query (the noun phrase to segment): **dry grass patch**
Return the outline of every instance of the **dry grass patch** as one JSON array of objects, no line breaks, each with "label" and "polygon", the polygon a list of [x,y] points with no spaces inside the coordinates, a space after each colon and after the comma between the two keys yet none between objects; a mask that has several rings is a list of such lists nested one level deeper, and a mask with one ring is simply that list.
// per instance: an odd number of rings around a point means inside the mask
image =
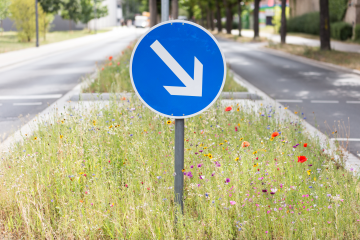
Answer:
[{"label": "dry grass patch", "polygon": [[280,45],[282,44],[275,44],[270,42],[267,47],[275,50],[279,50],[288,53],[300,56],[319,61],[333,64],[348,68],[360,70],[360,54],[356,53],[342,52],[334,50],[330,51],[322,51],[317,47],[313,47],[303,46],[288,44]]}]

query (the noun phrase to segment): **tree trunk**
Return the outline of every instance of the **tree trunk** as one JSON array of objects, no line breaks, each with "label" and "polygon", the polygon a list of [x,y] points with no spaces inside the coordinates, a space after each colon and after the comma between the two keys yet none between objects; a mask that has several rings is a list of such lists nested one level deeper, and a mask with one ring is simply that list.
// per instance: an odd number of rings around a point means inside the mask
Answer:
[{"label": "tree trunk", "polygon": [[200,22],[201,20],[200,25],[203,26],[205,28],[206,28],[205,23],[205,14],[204,7],[202,6],[200,6],[201,12],[201,18]]},{"label": "tree trunk", "polygon": [[281,19],[281,44],[285,44],[286,42],[286,0],[282,0],[281,5],[282,10]]},{"label": "tree trunk", "polygon": [[223,0],[226,14],[226,28],[227,34],[231,34],[232,26],[232,14],[231,7],[230,3],[226,2],[229,0]]},{"label": "tree trunk", "polygon": [[149,0],[150,17],[150,27],[152,27],[156,25],[157,23],[157,1],[155,0]]},{"label": "tree trunk", "polygon": [[216,0],[217,14],[217,28],[218,32],[222,32],[221,16],[220,0]]},{"label": "tree trunk", "polygon": [[238,18],[239,16],[238,24],[238,28],[239,32],[238,36],[240,36],[241,38],[242,34],[241,36],[242,24],[242,20],[241,16],[242,10],[242,5],[241,7],[242,0],[238,0]]},{"label": "tree trunk", "polygon": [[259,37],[259,4],[260,0],[255,0],[254,3],[255,7],[254,5],[254,12],[253,10],[254,18],[254,27],[253,25],[254,31],[254,39],[260,38]]},{"label": "tree trunk", "polygon": [[172,18],[175,19],[173,20],[178,19],[178,0],[172,0]]},{"label": "tree trunk", "polygon": [[206,11],[207,19],[206,20],[207,24],[206,22],[207,29],[210,29],[211,28],[210,23],[211,19],[210,21],[210,10],[208,6],[207,7],[207,13]]},{"label": "tree trunk", "polygon": [[210,9],[210,27],[213,32],[214,30],[214,14],[213,9]]},{"label": "tree trunk", "polygon": [[321,50],[331,50],[330,41],[330,32],[329,13],[329,5],[328,0],[320,0],[320,44]]}]

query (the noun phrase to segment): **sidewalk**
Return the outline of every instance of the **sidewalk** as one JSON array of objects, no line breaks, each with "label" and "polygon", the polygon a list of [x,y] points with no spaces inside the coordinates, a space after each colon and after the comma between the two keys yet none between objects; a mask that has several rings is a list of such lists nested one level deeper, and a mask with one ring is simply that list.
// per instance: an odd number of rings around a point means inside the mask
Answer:
[{"label": "sidewalk", "polygon": [[90,35],[78,38],[72,39],[50,44],[45,45],[38,48],[34,47],[15,51],[8,52],[0,54],[0,71],[5,68],[10,67],[16,64],[29,61],[55,53],[91,43],[104,40],[108,40],[112,38],[119,38],[128,36],[134,34],[140,35],[147,30],[143,29],[140,29],[124,27],[115,28],[111,31],[94,35]]},{"label": "sidewalk", "polygon": [[[319,47],[320,45],[320,41],[318,40],[295,36],[287,36],[286,39],[286,43],[291,44],[298,45],[302,45],[314,47]],[[354,44],[344,43],[337,41],[332,40],[331,43],[331,48],[338,51],[360,53],[360,45],[358,44]],[[260,37],[264,37],[274,42],[280,43],[280,35],[276,34],[273,34],[265,32],[260,32]],[[242,30],[241,32],[244,37],[253,37],[254,35],[253,30]],[[238,35],[239,31],[234,29],[232,32],[233,35]]]}]

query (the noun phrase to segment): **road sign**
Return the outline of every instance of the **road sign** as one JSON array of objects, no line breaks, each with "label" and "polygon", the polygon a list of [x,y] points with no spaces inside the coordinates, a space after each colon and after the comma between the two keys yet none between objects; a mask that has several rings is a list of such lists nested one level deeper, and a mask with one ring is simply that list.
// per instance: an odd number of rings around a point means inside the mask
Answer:
[{"label": "road sign", "polygon": [[173,20],[160,23],[152,28],[140,38],[133,51],[130,63],[130,74],[132,83],[135,91],[144,104],[157,113],[168,117],[180,119],[194,116],[202,112],[212,105],[219,96],[225,83],[226,73],[226,65],[224,57],[215,38],[204,28],[194,23],[187,21]]}]

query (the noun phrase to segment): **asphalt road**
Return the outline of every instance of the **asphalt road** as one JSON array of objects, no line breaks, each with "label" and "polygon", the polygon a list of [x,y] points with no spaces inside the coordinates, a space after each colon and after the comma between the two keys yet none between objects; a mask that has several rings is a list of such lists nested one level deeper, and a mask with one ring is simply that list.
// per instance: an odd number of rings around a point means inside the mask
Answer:
[{"label": "asphalt road", "polygon": [[[242,44],[226,40],[218,39],[227,61],[230,65],[232,70],[271,97],[289,108],[293,112],[297,111],[308,122],[330,136],[330,138],[350,138],[348,148],[355,156],[360,157],[360,76],[353,74],[329,70],[293,60],[285,57],[281,57],[261,50],[249,44]],[[346,141],[341,141],[341,144],[346,145]]]},{"label": "asphalt road", "polygon": [[[128,44],[144,31],[134,29],[133,34],[124,34],[101,41],[84,44],[83,46],[70,49],[59,52],[38,60],[33,60],[28,63],[24,63],[17,67],[13,67],[7,70],[0,69],[0,142],[2,142],[22,125],[27,122],[81,82],[81,77],[94,72],[96,62],[99,64],[105,60],[108,56],[119,54]],[[27,97],[23,96],[31,96],[31,98]]]}]

